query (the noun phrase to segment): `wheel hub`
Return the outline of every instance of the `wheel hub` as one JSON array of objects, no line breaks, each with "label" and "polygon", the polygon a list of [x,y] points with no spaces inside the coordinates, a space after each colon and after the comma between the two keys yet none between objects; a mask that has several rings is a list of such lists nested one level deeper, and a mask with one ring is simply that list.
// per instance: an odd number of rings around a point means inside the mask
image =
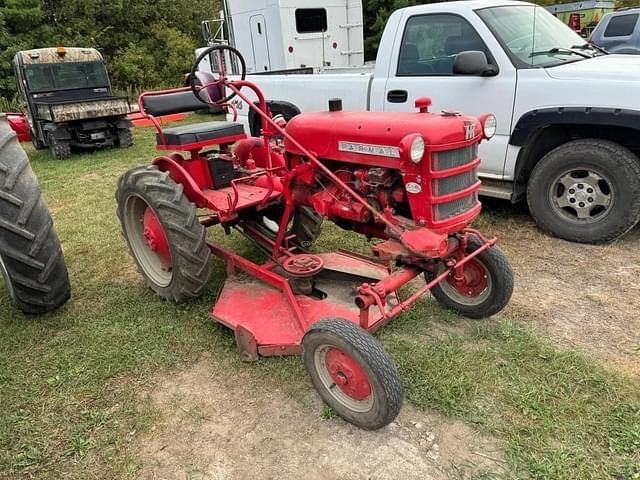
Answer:
[{"label": "wheel hub", "polygon": [[604,177],[593,171],[581,170],[576,170],[564,174],[559,177],[554,188],[555,194],[552,199],[555,207],[565,215],[582,220],[589,220],[607,213],[612,200],[609,182]]},{"label": "wheel hub", "polygon": [[325,355],[325,364],[328,372],[335,385],[339,387],[344,393],[355,400],[362,401],[371,395],[371,386],[367,375],[357,362],[353,358],[336,348],[329,348]]},{"label": "wheel hub", "polygon": [[172,264],[169,245],[163,227],[155,214],[151,208],[146,208],[142,219],[144,243],[148,246],[150,250],[157,254],[161,260],[163,270],[170,271]]},{"label": "wheel hub", "polygon": [[461,276],[457,279],[455,268],[448,278],[448,282],[461,294],[466,297],[477,297],[485,291],[488,285],[487,279],[488,277],[485,267],[474,259],[471,259],[463,265],[463,271]]}]

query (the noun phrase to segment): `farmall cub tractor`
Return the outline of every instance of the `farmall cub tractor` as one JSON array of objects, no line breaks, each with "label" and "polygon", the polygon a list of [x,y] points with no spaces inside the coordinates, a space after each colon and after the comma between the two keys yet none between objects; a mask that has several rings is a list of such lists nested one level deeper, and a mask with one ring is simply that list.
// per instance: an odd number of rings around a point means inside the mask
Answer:
[{"label": "farmall cub tractor", "polygon": [[[444,305],[470,318],[485,318],[502,310],[512,295],[513,275],[506,259],[494,243],[469,225],[479,215],[478,143],[494,134],[495,120],[491,114],[479,119],[455,113],[428,113],[429,99],[419,99],[414,113],[345,112],[339,100],[331,101],[327,112],[298,114],[287,123],[280,115],[272,118],[261,90],[245,79],[244,61],[234,48],[217,45],[203,52],[192,69],[192,87],[141,94],[139,107],[153,122],[160,115],[202,109],[201,102],[235,108],[228,102],[233,95],[243,100],[262,119],[262,138],[248,138],[239,122],[209,122],[164,129],[157,124],[157,149],[172,152],[154,159],[151,166],[135,168],[120,177],[117,194],[118,214],[131,251],[148,285],[162,298],[178,302],[199,296],[207,287],[212,253],[226,262],[227,278],[212,311],[212,318],[233,330],[243,361],[255,361],[261,356],[301,354],[312,382],[322,398],[344,419],[364,429],[377,429],[390,423],[398,414],[403,400],[403,386],[395,365],[372,334],[429,292]],[[370,257],[347,252],[309,253],[308,248],[319,234],[322,217],[344,228],[376,239]],[[260,265],[207,240],[206,227],[220,225],[227,234],[236,229],[268,254],[266,262]],[[222,73],[214,75],[197,71],[197,65],[209,53],[217,57]],[[239,63],[240,79],[230,80],[223,67]],[[423,283],[401,296],[400,289],[418,277],[425,277]],[[258,102],[246,95],[251,90]]]}]

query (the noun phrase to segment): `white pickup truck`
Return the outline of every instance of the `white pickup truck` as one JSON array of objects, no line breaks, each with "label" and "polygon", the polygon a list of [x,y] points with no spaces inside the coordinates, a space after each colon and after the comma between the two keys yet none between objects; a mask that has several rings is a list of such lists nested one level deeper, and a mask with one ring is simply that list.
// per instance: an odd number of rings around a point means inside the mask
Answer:
[{"label": "white pickup truck", "polygon": [[[414,100],[425,95],[433,99],[432,111],[455,110],[471,114],[494,113],[498,120],[497,135],[481,146],[483,194],[517,202],[526,199],[533,217],[542,229],[567,240],[601,244],[619,237],[636,225],[640,217],[640,56],[609,55],[590,45],[544,9],[529,3],[514,1],[470,0],[407,7],[394,12],[389,19],[381,40],[375,65],[355,70],[330,70],[313,74],[253,75],[249,78],[264,90],[272,111],[290,117],[302,111],[325,110],[330,98],[342,98],[345,110],[404,111],[414,109]],[[261,122],[245,108],[240,109],[240,118],[256,135]]]}]

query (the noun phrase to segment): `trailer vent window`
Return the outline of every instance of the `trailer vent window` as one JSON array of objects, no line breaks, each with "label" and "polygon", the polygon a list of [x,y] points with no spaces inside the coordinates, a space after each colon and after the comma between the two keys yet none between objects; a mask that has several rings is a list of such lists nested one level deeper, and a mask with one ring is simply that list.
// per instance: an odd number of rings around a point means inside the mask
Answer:
[{"label": "trailer vent window", "polygon": [[327,13],[325,8],[317,8],[313,9],[295,9],[296,28],[298,33],[315,33],[327,31]]}]

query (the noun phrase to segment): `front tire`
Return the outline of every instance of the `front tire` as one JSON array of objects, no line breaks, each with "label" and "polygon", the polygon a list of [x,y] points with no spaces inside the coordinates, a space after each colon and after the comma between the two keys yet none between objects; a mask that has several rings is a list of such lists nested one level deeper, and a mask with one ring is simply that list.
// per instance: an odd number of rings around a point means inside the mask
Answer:
[{"label": "front tire", "polygon": [[53,221],[42,196],[36,177],[32,170],[27,156],[4,119],[0,119],[0,275],[4,277],[8,292],[22,312],[30,314],[40,314],[52,311],[65,303],[70,297],[70,286],[61,246],[53,225]]},{"label": "front tire", "polygon": [[[464,279],[461,283],[455,281],[454,272],[431,289],[432,294],[440,304],[468,318],[477,319],[487,318],[501,311],[509,302],[513,292],[513,273],[507,259],[498,247],[492,246],[467,262],[463,267],[464,271]],[[467,248],[467,254],[471,253],[480,248],[482,242],[475,237],[469,237]],[[429,273],[425,275],[428,281],[434,278],[439,273]],[[444,264],[438,272],[444,271]]]},{"label": "front tire", "polygon": [[527,189],[527,200],[532,216],[541,229],[563,239],[576,242],[598,244],[610,242],[622,236],[636,225],[640,219],[640,161],[629,149],[610,141],[595,139],[582,139],[565,143],[545,155],[535,167],[529,179]]},{"label": "front tire", "polygon": [[179,302],[198,297],[205,291],[211,272],[211,253],[206,242],[206,229],[198,222],[196,206],[188,200],[183,191],[183,187],[172,180],[167,172],[162,172],[155,166],[133,168],[120,177],[116,195],[118,216],[131,252],[148,286],[163,299]]},{"label": "front tire", "polygon": [[302,344],[304,365],[316,390],[326,403],[342,418],[360,428],[371,430],[382,428],[394,420],[400,411],[404,396],[403,386],[398,372],[393,362],[380,343],[367,332],[350,321],[338,318],[322,320],[311,326],[304,336]]}]

